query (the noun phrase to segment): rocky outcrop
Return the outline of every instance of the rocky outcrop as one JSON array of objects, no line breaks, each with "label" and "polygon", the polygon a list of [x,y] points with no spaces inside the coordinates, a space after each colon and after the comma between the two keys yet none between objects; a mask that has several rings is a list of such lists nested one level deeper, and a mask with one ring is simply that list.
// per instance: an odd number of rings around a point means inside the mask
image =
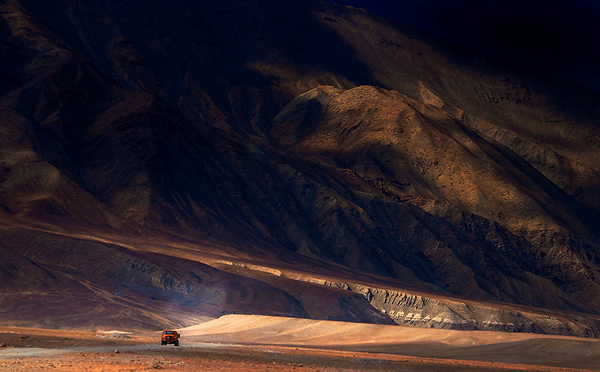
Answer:
[{"label": "rocky outcrop", "polygon": [[389,316],[396,324],[430,328],[516,332],[539,333],[561,335],[575,335],[583,337],[597,337],[600,330],[599,318],[580,316],[575,320],[567,317],[554,315],[544,315],[526,310],[506,309],[490,306],[439,299],[404,293],[392,290],[380,289],[357,286],[350,289],[363,295],[373,306]]},{"label": "rocky outcrop", "polygon": [[[497,303],[485,303],[470,301],[463,301],[446,297],[437,297],[433,294],[417,294],[397,290],[374,287],[358,283],[336,281],[317,278],[303,277],[296,279],[347,291],[361,296],[376,310],[384,317],[399,325],[426,328],[434,328],[464,330],[480,330],[510,332],[519,332],[586,337],[598,337],[600,330],[600,317],[592,315],[576,314],[571,314],[563,312],[549,312],[539,309],[531,308],[502,306]],[[376,322],[384,324],[387,322]]]}]

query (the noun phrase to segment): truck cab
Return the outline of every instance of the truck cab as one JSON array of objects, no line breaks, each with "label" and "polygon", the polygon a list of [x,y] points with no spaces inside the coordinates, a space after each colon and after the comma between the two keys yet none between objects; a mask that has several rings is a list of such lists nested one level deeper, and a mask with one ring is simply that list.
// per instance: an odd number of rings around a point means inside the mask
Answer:
[{"label": "truck cab", "polygon": [[161,345],[172,344],[176,345],[174,346],[179,346],[179,341],[180,335],[177,331],[171,330],[163,330],[161,337]]}]

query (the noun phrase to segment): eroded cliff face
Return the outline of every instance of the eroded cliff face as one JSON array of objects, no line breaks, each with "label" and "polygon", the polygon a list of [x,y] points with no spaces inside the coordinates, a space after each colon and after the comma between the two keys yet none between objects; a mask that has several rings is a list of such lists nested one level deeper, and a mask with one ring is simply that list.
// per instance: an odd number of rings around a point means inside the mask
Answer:
[{"label": "eroded cliff face", "polygon": [[349,286],[349,290],[356,291],[367,298],[373,307],[388,315],[396,324],[417,327],[468,330],[477,330],[536,333],[562,335],[576,335],[582,337],[598,337],[598,331],[596,319],[579,316],[551,313],[539,313],[525,309],[505,308],[499,308],[493,305],[477,304],[470,304],[449,300],[443,300],[386,289],[372,288],[357,285]]},{"label": "eroded cliff face", "polygon": [[[524,75],[472,55],[463,50],[378,19],[362,11],[315,1],[241,1],[204,2],[155,0],[143,2],[10,0],[2,5],[0,84],[0,220],[4,226],[42,230],[50,236],[75,236],[79,239],[134,240],[120,246],[134,260],[157,239],[173,250],[152,267],[168,274],[169,256],[210,265],[201,248],[207,240],[218,241],[221,255],[260,261],[266,266],[287,263],[299,270],[348,270],[397,279],[405,285],[469,298],[596,314],[600,309],[600,292],[598,287],[600,212],[599,184],[600,98],[597,93],[553,77]],[[332,290],[332,315],[288,284],[261,277],[243,285],[277,296],[276,305],[263,307],[265,295],[241,296],[210,309],[189,302],[183,310],[208,315],[236,311],[236,300],[246,312],[289,314],[293,306],[296,316],[435,326],[478,323],[477,329],[527,330],[594,335],[593,321],[580,329],[562,318],[555,326],[513,313],[487,312],[462,316],[459,309],[427,300],[428,306],[447,308],[441,312],[422,310],[417,321],[408,299],[379,285],[366,291],[319,287],[319,302]],[[10,238],[3,255],[17,268],[26,261],[44,268],[49,258],[74,255],[42,240],[30,250],[24,240]],[[136,286],[138,306],[156,286],[155,273],[142,279],[125,278],[126,285]],[[177,281],[204,296],[207,282],[194,282],[193,275],[209,268],[199,265]],[[81,261],[69,275],[76,281],[93,282],[78,273],[89,266]],[[195,245],[194,254],[175,254],[185,244]],[[184,296],[178,288],[160,284],[160,290]],[[100,248],[90,242],[79,249],[94,251]],[[120,282],[114,278],[100,286],[109,288]],[[109,265],[109,254],[98,259],[101,265]],[[117,271],[130,271],[126,258]],[[155,313],[169,320],[169,314],[156,308]],[[17,279],[4,281],[9,289]]]}]

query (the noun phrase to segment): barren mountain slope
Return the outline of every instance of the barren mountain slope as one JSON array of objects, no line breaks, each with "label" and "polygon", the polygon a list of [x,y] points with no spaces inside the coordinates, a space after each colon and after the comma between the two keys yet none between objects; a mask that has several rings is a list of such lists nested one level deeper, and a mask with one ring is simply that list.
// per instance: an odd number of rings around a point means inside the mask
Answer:
[{"label": "barren mountain slope", "polygon": [[[156,290],[169,298],[147,313],[163,322],[189,323],[191,318],[235,311],[403,324],[410,320],[385,315],[391,302],[378,297],[382,276],[397,279],[391,286],[459,295],[475,300],[490,300],[593,314],[600,312],[599,269],[599,94],[548,76],[524,76],[411,30],[403,29],[355,9],[314,1],[132,1],[8,0],[2,5],[0,97],[0,220],[2,225],[3,288],[11,288],[10,311],[20,312],[16,304],[23,291],[54,296],[61,285],[74,289],[74,298],[88,292],[77,283],[92,285],[97,301],[119,302],[118,309],[151,307]],[[272,268],[284,263],[299,272],[334,270],[338,277],[353,276],[345,267],[371,275],[369,292],[340,280],[337,284],[305,287],[323,302],[329,295],[333,310],[310,308],[312,301],[293,288],[311,279],[287,279],[219,266],[207,254],[227,255],[233,263],[249,260]],[[520,329],[593,335],[598,328],[592,315],[581,328],[561,325],[553,331],[540,325]],[[208,291],[226,294],[239,284],[253,294],[222,301],[207,301]],[[128,260],[151,261],[151,270],[142,274]],[[43,230],[44,239],[26,239],[24,229]],[[186,255],[174,253],[184,245],[201,247]],[[126,301],[113,288],[134,288]],[[196,280],[211,275],[232,286]],[[171,314],[165,305],[172,302],[184,307]],[[461,327],[459,323],[441,321],[433,326]],[[93,252],[98,269],[90,268],[88,253]],[[206,248],[206,241],[217,242],[217,248]],[[199,302],[185,299],[193,291]],[[69,320],[47,320],[67,325]],[[61,267],[69,258],[77,262]],[[109,276],[103,267],[114,267]],[[113,244],[108,248],[94,240]]]}]

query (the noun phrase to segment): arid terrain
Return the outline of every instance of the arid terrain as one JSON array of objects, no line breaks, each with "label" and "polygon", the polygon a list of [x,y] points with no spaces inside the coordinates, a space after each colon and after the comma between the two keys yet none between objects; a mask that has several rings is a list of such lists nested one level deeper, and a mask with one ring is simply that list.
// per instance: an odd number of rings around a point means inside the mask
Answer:
[{"label": "arid terrain", "polygon": [[84,332],[3,327],[0,331],[0,367],[3,371],[40,370],[73,371],[146,371],[160,369],[190,371],[410,371],[571,371],[594,370],[599,369],[600,341],[581,338],[507,333],[503,332],[428,330],[406,327],[311,320],[276,317],[227,315],[220,319],[180,330],[182,334],[181,346],[162,346],[157,343],[159,332],[138,334],[115,331]]},{"label": "arid terrain", "polygon": [[[207,368],[243,370],[242,362],[260,369],[277,368],[415,370],[600,368],[594,361],[600,328],[600,92],[544,70],[514,68],[418,30],[393,23],[362,10],[319,0],[129,0],[0,0],[0,326],[33,328],[6,330],[1,366],[25,370],[35,367],[129,369]],[[158,348],[154,332],[166,328],[186,329],[184,347]],[[64,341],[56,329],[95,332],[102,329],[131,332],[133,339],[104,338],[88,333],[71,333]],[[59,354],[29,347],[51,348],[62,344]]]}]

